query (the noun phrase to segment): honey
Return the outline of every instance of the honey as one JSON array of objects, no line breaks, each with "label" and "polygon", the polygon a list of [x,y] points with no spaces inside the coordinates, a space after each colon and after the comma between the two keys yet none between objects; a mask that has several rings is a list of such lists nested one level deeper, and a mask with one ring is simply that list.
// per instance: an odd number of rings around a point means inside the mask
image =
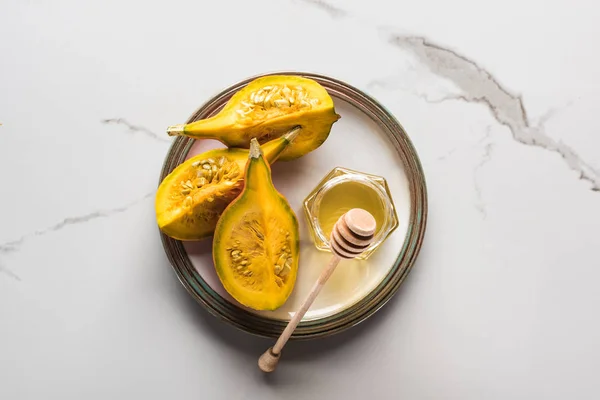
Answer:
[{"label": "honey", "polygon": [[385,220],[383,208],[384,204],[378,192],[365,183],[353,180],[347,180],[331,187],[330,189],[323,193],[318,210],[317,219],[320,227],[326,237],[329,237],[335,224],[341,216],[351,209],[356,208],[361,208],[372,214],[377,223],[377,231],[381,229]]},{"label": "honey", "polygon": [[329,238],[334,225],[341,216],[352,208],[361,208],[371,213],[377,222],[377,227],[372,245],[358,258],[366,259],[376,250],[398,225],[398,221],[393,202],[387,183],[383,177],[360,172],[338,167],[328,173],[306,199],[304,203],[305,213],[309,223],[313,240],[317,248],[329,252]]}]

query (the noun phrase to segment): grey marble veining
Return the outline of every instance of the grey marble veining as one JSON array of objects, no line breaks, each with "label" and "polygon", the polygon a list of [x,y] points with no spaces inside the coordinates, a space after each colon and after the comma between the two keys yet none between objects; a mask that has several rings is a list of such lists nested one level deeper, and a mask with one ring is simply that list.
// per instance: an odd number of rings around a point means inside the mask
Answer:
[{"label": "grey marble veining", "polygon": [[539,121],[538,125],[532,125],[528,117],[521,95],[515,95],[505,88],[492,74],[481,67],[474,61],[452,50],[433,43],[422,37],[406,36],[390,36],[390,42],[397,47],[413,52],[425,66],[435,74],[450,80],[462,90],[462,94],[454,94],[437,99],[423,98],[432,103],[456,100],[486,105],[498,123],[509,128],[514,139],[522,144],[539,147],[558,154],[562,157],[569,168],[580,173],[580,179],[590,182],[592,191],[600,191],[600,172],[583,159],[570,147],[564,143],[556,141],[544,133],[544,125],[546,118]]},{"label": "grey marble veining", "polygon": [[35,237],[40,237],[74,225],[87,223],[100,218],[109,218],[115,215],[126,212],[133,207],[154,196],[155,192],[153,191],[136,200],[121,206],[115,207],[110,209],[98,210],[82,215],[66,217],[59,222],[46,228],[42,228],[26,234],[16,239],[0,244],[0,272],[11,278],[21,281],[21,279],[18,274],[11,270],[5,265],[3,265],[1,258],[3,254],[8,254],[18,252],[23,244],[28,240]]},{"label": "grey marble veining", "polygon": [[333,5],[323,0],[301,0],[299,1],[318,8],[324,11],[328,14],[333,18],[339,18],[344,17],[348,15],[347,11],[342,8]]},{"label": "grey marble veining", "polygon": [[481,142],[485,142],[483,149],[483,154],[479,163],[474,167],[473,172],[473,181],[476,193],[477,193],[477,201],[475,205],[476,208],[481,214],[484,219],[486,218],[487,214],[483,197],[482,189],[480,183],[479,171],[491,160],[494,146],[494,143],[490,141],[491,134],[491,130],[489,128],[486,134],[482,139]]},{"label": "grey marble veining", "polygon": [[161,142],[169,143],[173,142],[169,138],[164,135],[160,135],[152,131],[145,127],[132,124],[123,118],[112,118],[102,120],[101,122],[108,125],[112,124],[125,126],[129,132],[136,133],[140,133],[148,137]]}]

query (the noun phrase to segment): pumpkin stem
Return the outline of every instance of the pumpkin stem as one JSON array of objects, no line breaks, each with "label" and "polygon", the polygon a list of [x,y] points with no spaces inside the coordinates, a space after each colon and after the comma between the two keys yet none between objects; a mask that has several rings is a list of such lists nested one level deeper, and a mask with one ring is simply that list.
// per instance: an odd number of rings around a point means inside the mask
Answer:
[{"label": "pumpkin stem", "polygon": [[270,164],[276,161],[281,154],[297,137],[301,131],[301,126],[296,126],[282,136],[278,138],[265,143],[261,147],[262,152],[264,157],[268,162]]},{"label": "pumpkin stem", "polygon": [[300,132],[302,128],[302,127],[298,125],[293,128],[286,134],[283,137],[285,140],[291,143],[298,135]]},{"label": "pumpkin stem", "polygon": [[183,135],[184,131],[184,124],[179,124],[177,125],[169,126],[167,129],[167,134],[170,136],[178,136]]},{"label": "pumpkin stem", "polygon": [[260,158],[262,155],[262,151],[258,142],[256,138],[252,138],[250,144],[249,157],[252,158]]}]

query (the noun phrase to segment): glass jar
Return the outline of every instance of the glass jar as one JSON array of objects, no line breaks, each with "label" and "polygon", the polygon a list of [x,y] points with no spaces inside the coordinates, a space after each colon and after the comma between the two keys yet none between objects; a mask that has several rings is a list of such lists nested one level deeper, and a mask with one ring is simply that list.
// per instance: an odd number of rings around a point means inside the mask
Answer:
[{"label": "glass jar", "polygon": [[386,181],[383,177],[352,170],[340,167],[336,167],[324,177],[314,190],[310,193],[304,201],[304,211],[309,224],[311,235],[316,247],[323,251],[331,251],[329,245],[329,238],[334,225],[341,216],[352,208],[362,208],[371,213],[377,222],[377,228],[372,243],[357,259],[366,259],[373,253],[398,226],[398,219],[390,192]]}]

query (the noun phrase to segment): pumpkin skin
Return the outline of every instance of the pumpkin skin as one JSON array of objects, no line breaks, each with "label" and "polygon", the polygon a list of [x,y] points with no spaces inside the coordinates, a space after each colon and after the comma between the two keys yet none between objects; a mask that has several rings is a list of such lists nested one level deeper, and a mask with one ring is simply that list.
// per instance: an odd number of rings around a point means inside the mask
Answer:
[{"label": "pumpkin skin", "polygon": [[235,94],[218,114],[212,117],[187,124],[182,124],[169,127],[167,131],[169,135],[181,135],[197,138],[207,138],[219,140],[229,147],[249,148],[250,139],[255,138],[261,144],[280,136],[296,126],[302,127],[302,132],[294,143],[286,149],[280,157],[281,160],[291,160],[302,156],[318,148],[328,137],[332,126],[340,117],[335,111],[333,101],[326,90],[314,80],[297,76],[275,75],[257,78]]},{"label": "pumpkin skin", "polygon": [[[245,167],[248,159],[249,151],[245,149],[231,148],[211,150],[186,160],[171,172],[160,184],[155,199],[155,206],[156,218],[159,229],[169,237],[180,240],[200,240],[212,235],[219,218],[229,203],[235,199],[242,191]],[[263,145],[265,157],[269,162],[275,162],[281,154],[299,134],[300,129],[294,129],[283,136],[275,139]]]},{"label": "pumpkin skin", "polygon": [[240,195],[226,208],[217,224],[213,240],[213,257],[216,271],[223,285],[229,294],[240,303],[255,310],[274,310],[283,305],[293,290],[297,274],[299,255],[299,231],[297,217],[287,201],[274,187],[271,178],[270,166],[263,156],[257,141],[252,139],[245,175],[244,187]]}]

